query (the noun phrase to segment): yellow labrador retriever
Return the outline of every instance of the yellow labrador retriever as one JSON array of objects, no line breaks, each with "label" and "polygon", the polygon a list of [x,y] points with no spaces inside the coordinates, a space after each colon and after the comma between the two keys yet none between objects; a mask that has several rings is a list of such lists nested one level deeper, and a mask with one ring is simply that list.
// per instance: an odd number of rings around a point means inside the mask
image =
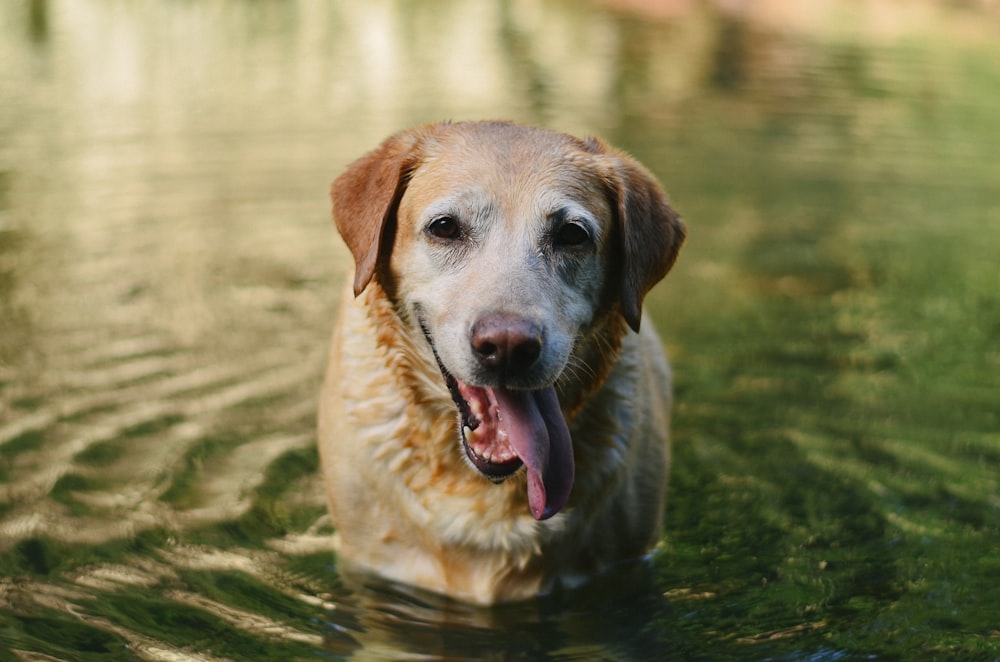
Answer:
[{"label": "yellow labrador retriever", "polygon": [[319,445],[341,563],[482,605],[526,598],[559,586],[571,586],[622,561],[639,557],[657,540],[662,519],[669,454],[670,375],[661,344],[648,322],[640,326],[643,297],[672,267],[686,230],[653,177],[637,161],[601,143],[506,122],[439,123],[399,133],[349,166],[331,187],[335,223],[355,260],[353,296],[344,296],[320,405]]}]

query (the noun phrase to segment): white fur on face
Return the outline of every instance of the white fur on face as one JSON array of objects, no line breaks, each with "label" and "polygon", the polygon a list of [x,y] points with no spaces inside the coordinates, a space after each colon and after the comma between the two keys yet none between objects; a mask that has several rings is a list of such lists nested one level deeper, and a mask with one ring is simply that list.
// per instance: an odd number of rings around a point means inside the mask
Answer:
[{"label": "white fur on face", "polygon": [[[536,168],[522,174],[514,168],[475,173],[449,168],[446,158],[438,158],[418,168],[399,206],[396,244],[390,262],[391,272],[408,274],[397,295],[409,312],[425,326],[446,369],[462,381],[481,386],[495,386],[472,353],[470,335],[473,324],[484,315],[501,313],[528,320],[541,330],[543,346],[540,358],[525,382],[508,385],[520,388],[538,388],[552,384],[569,362],[575,340],[592,321],[601,299],[606,269],[606,248],[612,212],[596,178],[577,166],[556,159],[542,177]],[[554,237],[565,223],[579,224],[590,236],[582,245],[561,246]],[[445,217],[458,225],[459,238],[443,240],[432,233],[431,225]]]}]

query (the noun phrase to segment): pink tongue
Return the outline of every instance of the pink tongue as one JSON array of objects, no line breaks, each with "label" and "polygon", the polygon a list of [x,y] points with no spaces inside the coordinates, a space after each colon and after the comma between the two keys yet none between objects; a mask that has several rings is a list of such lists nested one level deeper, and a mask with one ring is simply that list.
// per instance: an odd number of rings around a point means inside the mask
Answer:
[{"label": "pink tongue", "polygon": [[535,520],[544,520],[556,514],[566,504],[574,481],[574,461],[571,438],[554,389],[552,386],[536,391],[514,391],[501,388],[493,389],[499,407],[502,427],[507,433],[509,442],[524,464],[527,470],[529,507]]}]

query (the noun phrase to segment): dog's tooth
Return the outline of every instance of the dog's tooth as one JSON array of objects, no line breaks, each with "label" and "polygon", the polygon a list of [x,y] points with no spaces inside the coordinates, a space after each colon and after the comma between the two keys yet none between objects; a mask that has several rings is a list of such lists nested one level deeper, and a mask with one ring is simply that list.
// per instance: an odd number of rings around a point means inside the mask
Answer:
[{"label": "dog's tooth", "polygon": [[481,419],[483,415],[483,409],[481,401],[477,400],[473,400],[470,406],[472,412],[476,417]]},{"label": "dog's tooth", "polygon": [[463,430],[466,440],[470,445],[478,442],[483,434],[480,430],[473,430],[468,426],[464,426]]}]

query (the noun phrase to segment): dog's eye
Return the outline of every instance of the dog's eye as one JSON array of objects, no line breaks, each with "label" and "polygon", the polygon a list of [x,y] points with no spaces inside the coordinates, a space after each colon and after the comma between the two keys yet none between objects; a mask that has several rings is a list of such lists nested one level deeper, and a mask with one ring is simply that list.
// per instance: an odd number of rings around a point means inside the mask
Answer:
[{"label": "dog's eye", "polygon": [[567,222],[557,229],[553,236],[553,242],[556,247],[574,247],[583,245],[590,240],[590,234],[586,227],[577,222]]},{"label": "dog's eye", "polygon": [[443,216],[435,219],[429,223],[426,229],[427,233],[436,238],[446,240],[454,240],[460,238],[461,234],[461,229],[458,222],[454,218],[447,216]]}]

